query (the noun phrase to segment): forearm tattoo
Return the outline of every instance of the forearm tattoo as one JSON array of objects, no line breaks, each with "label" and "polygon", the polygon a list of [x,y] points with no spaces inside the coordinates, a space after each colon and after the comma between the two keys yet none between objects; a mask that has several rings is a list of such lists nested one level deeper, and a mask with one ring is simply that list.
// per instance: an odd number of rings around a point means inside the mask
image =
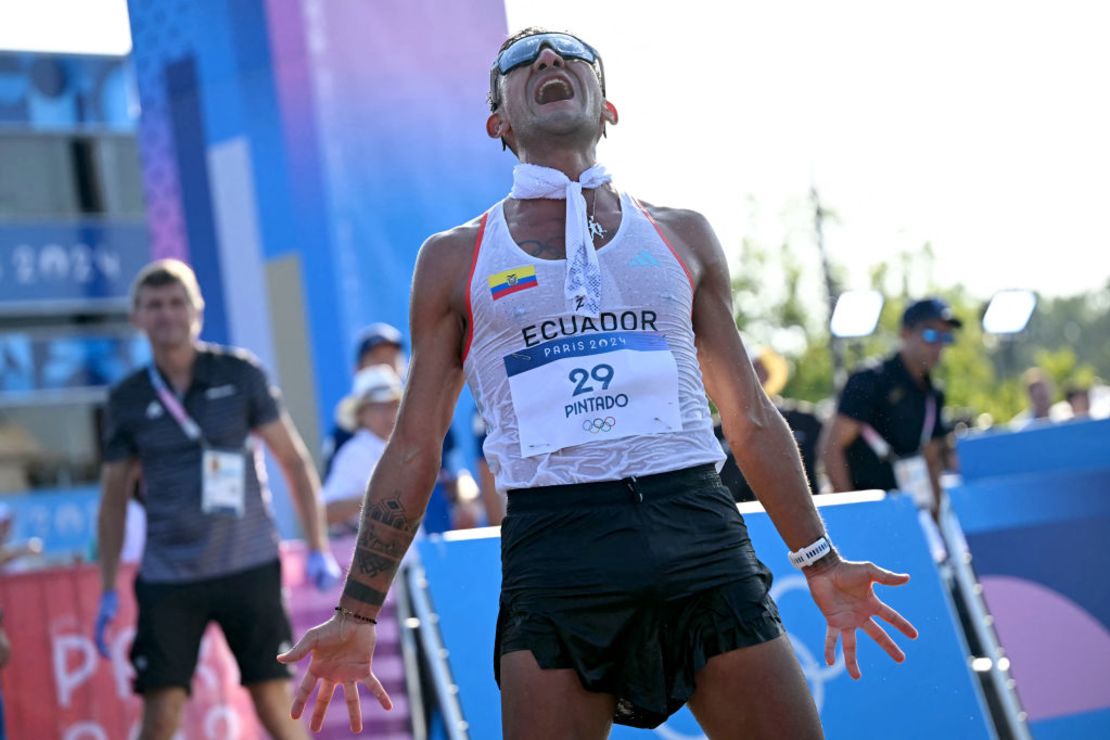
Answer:
[{"label": "forearm tattoo", "polygon": [[380,605],[420,524],[420,517],[410,518],[405,511],[398,491],[390,498],[376,501],[364,508],[351,571],[344,590],[344,596],[367,604]]},{"label": "forearm tattoo", "polygon": [[372,588],[352,579],[354,578],[348,578],[344,590],[343,595],[356,601],[375,606],[382,606],[386,597],[386,593]]}]

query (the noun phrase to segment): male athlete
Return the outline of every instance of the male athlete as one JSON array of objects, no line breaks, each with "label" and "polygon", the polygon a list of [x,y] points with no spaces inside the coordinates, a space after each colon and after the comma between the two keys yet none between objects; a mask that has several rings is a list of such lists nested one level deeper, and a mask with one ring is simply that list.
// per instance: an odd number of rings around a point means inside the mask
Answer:
[{"label": "male athlete", "polygon": [[755,556],[741,518],[714,469],[724,456],[713,432],[706,391],[720,410],[729,444],[809,583],[812,595],[829,622],[824,654],[831,665],[839,639],[850,675],[857,679],[856,630],[861,628],[899,662],[905,656],[873,618],[882,618],[912,638],[917,630],[873,593],[873,584],[900,585],[909,579],[869,563],[844,561],[832,547],[813,504],[792,434],[759,385],[733,322],[729,274],[724,253],[705,219],[694,212],[648,206],[613,188],[595,158],[596,143],[618,114],[605,97],[603,68],[596,50],[572,35],[528,29],[505,42],[491,71],[489,132],[518,156],[512,194],[475,221],[429,238],[418,257],[411,305],[413,353],[408,382],[394,434],[369,483],[354,562],[334,618],[308,632],[281,660],[313,659],[291,710],[298,717],[321,678],[312,725],[318,728],[337,684],[343,684],[352,730],[362,727],[356,682],[365,682],[385,709],[392,703],[371,670],[375,617],[420,520],[439,467],[439,445],[465,378],[489,430],[484,449],[500,489],[508,492],[508,514],[502,525],[503,575],[494,664],[502,692],[503,731],[506,738],[604,738],[614,723],[655,727],[686,702],[710,737],[816,738],[822,735],[818,714],[768,591],[771,575]]}]

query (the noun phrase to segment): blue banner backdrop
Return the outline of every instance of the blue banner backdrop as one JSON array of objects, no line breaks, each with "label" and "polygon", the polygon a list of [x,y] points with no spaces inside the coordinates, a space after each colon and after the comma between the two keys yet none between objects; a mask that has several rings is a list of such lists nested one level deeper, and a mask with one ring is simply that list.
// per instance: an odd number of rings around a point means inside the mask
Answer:
[{"label": "blue banner backdrop", "polygon": [[9,400],[26,402],[39,393],[95,388],[104,389],[120,380],[132,371],[148,362],[150,358],[149,344],[138,332],[132,334],[67,331],[44,334],[25,332],[0,332],[0,403]]},{"label": "blue banner backdrop", "polygon": [[99,503],[99,489],[93,486],[53,491],[43,491],[21,495],[3,496],[3,503],[10,507],[13,523],[10,541],[19,542],[34,537],[41,539],[43,546],[43,556],[51,560],[89,557],[91,544],[95,538],[97,514]]},{"label": "blue banner backdrop", "polygon": [[42,223],[8,223],[0,227],[0,312],[22,312],[35,309],[61,311],[69,304],[85,312],[101,307],[126,310],[131,281],[151,256],[146,226],[142,223],[78,221]]},{"label": "blue banner backdrop", "polygon": [[[840,656],[833,667],[823,665],[824,620],[809,596],[804,577],[788,565],[785,549],[764,512],[745,516],[758,553],[776,575],[773,591],[822,718],[829,740],[876,738],[923,739],[943,738],[987,738],[994,737],[977,684],[969,669],[967,652],[950,602],[928,550],[914,506],[906,497],[891,497],[879,501],[821,507],[836,543],[847,558],[872,559],[882,566],[912,573],[912,583],[900,589],[882,589],[882,597],[920,628],[921,637],[915,642],[897,638],[908,656],[905,665],[896,665],[864,635],[860,639],[860,662],[864,677],[859,683],[849,679]],[[499,537],[493,536],[458,540],[451,537],[425,540],[418,545],[438,623],[471,737],[500,737],[500,696],[492,674],[492,653],[499,587]],[[659,737],[671,740],[693,740],[704,737],[687,709],[654,731],[614,727],[613,739]]]},{"label": "blue banner backdrop", "polygon": [[1011,663],[1011,672],[1035,738],[1110,738],[1110,594],[1104,573],[1110,568],[1110,554],[1105,545],[1105,534],[1110,524],[1110,420],[1072,422],[1025,431],[987,435],[960,441],[960,455],[966,483],[950,492],[952,506],[964,535],[1001,643]]}]

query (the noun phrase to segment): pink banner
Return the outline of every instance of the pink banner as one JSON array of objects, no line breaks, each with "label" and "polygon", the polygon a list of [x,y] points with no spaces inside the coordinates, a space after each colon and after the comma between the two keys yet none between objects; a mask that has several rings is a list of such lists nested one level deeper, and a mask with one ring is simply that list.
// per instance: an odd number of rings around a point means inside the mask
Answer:
[{"label": "pink banner", "polygon": [[[130,690],[133,671],[127,656],[135,632],[136,612],[131,585],[135,571],[126,569],[120,576],[120,611],[107,633],[111,660],[102,659],[96,652],[92,634],[99,598],[99,575],[96,568],[88,565],[0,576],[0,603],[5,613],[4,627],[12,644],[12,659],[0,674],[8,738],[60,738],[64,740],[102,740],[137,737],[141,716],[141,700]],[[206,633],[179,737],[183,740],[257,738],[264,734],[254,714],[248,692],[239,685],[239,670],[218,628],[213,624]],[[395,740],[412,738],[395,610],[390,597],[379,619],[375,671],[394,700],[395,709],[387,714],[363,691],[364,735]],[[283,579],[295,637],[330,616],[340,588],[321,594],[303,581],[304,550],[299,542],[283,545]],[[350,737],[341,697],[330,713],[319,738]],[[332,543],[339,562],[348,563],[352,541]],[[309,661],[298,667],[297,682]]]}]

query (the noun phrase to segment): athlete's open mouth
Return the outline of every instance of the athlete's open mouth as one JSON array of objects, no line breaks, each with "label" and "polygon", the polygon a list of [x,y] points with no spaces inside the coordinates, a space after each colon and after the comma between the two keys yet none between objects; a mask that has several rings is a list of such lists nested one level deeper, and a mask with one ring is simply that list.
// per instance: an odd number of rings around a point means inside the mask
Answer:
[{"label": "athlete's open mouth", "polygon": [[542,105],[549,103],[570,99],[574,97],[574,93],[573,89],[567,80],[559,77],[555,77],[548,80],[538,87],[535,94],[536,102]]}]

